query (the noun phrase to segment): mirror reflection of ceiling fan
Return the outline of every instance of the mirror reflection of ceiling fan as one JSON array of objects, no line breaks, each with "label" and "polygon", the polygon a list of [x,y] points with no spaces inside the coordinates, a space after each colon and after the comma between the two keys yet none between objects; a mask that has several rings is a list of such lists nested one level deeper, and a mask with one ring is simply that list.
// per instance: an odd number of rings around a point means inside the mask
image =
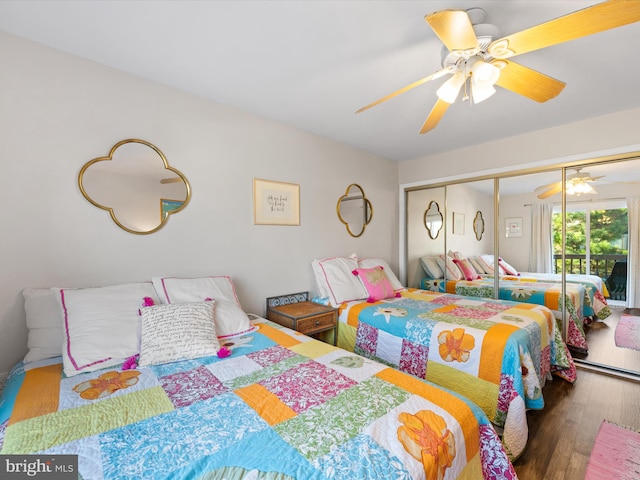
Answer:
[{"label": "mirror reflection of ceiling fan", "polygon": [[160,180],[160,183],[163,184],[178,183],[184,181],[179,177],[171,177],[167,178],[164,178]]},{"label": "mirror reflection of ceiling fan", "polygon": [[463,89],[463,100],[479,103],[494,94],[496,85],[539,102],[545,102],[557,96],[564,89],[565,83],[510,60],[512,57],[611,29],[640,21],[640,1],[618,0],[609,0],[498,39],[499,31],[495,25],[481,23],[486,13],[482,9],[473,8],[466,11],[446,10],[426,15],[425,19],[443,44],[442,69],[394,92],[360,109],[355,113],[360,113],[425,83],[448,75],[452,75],[437,91],[438,100],[420,130],[421,135],[435,128],[451,104],[455,102]]},{"label": "mirror reflection of ceiling fan", "polygon": [[[614,183],[635,184],[638,182],[611,181],[601,180],[605,175],[593,176],[587,172],[581,172],[582,168],[577,168],[575,173],[566,176],[566,186],[565,190],[567,195],[580,196],[586,194],[597,194],[597,191],[593,188],[592,184],[597,183]],[[535,192],[539,192],[536,198],[545,199],[562,191],[562,181],[549,184],[535,188]]]}]

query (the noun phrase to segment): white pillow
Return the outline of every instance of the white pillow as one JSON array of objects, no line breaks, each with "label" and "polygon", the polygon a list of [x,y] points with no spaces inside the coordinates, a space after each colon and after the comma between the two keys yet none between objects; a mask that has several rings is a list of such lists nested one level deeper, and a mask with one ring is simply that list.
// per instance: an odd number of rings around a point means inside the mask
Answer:
[{"label": "white pillow", "polygon": [[461,252],[459,251],[454,251],[450,250],[447,252],[447,256],[452,257],[450,258],[455,259],[459,260],[464,258]]},{"label": "white pillow", "polygon": [[392,287],[395,292],[406,289],[399,280],[391,268],[385,260],[381,258],[366,258],[364,259],[358,259],[357,261],[359,268],[373,268],[377,266],[382,266],[384,272],[392,286]]},{"label": "white pillow", "polygon": [[189,278],[167,277],[153,277],[152,282],[159,298],[164,304],[177,303],[202,302],[207,298],[227,300],[235,303],[240,307],[240,303],[236,294],[234,284],[229,276],[206,276],[208,277]]},{"label": "white pillow", "polygon": [[28,333],[28,352],[23,360],[25,364],[49,358],[61,357],[63,347],[63,327],[59,304],[53,291],[49,288],[24,288],[23,293]]},{"label": "white pillow", "polygon": [[439,255],[437,258],[437,263],[440,268],[444,273],[446,270],[446,276],[448,280],[461,280],[463,277],[462,273],[455,263],[453,262],[453,258],[447,255]]},{"label": "white pillow", "polygon": [[169,304],[144,307],[141,310],[141,343],[139,365],[143,366],[159,364],[207,356],[216,355],[220,347],[216,333],[214,318],[215,301],[208,302]]},{"label": "white pillow", "polygon": [[479,274],[483,274],[487,273],[484,268],[483,263],[479,257],[477,256],[472,256],[468,258],[474,268]]},{"label": "white pillow", "polygon": [[517,269],[500,257],[499,256],[498,262],[499,260],[499,267],[502,273],[507,275],[511,275],[518,276],[520,275]]},{"label": "white pillow", "polygon": [[154,277],[152,282],[162,303],[167,304],[192,303],[205,301],[209,299],[217,301],[214,316],[215,325],[218,337],[223,338],[244,334],[254,330],[247,315],[242,309],[236,293],[232,279],[228,276],[209,276],[196,278]]},{"label": "white pillow", "polygon": [[155,303],[159,303],[155,291],[151,282],[92,288],[76,289],[53,289],[62,311],[64,343],[63,348],[63,366],[65,375],[72,376],[80,373],[93,371],[121,363],[127,358],[140,352],[140,308],[144,305],[144,297],[150,297]]},{"label": "white pillow", "polygon": [[346,301],[366,299],[368,297],[368,293],[359,278],[351,272],[359,268],[357,259],[349,257],[332,257],[321,260],[315,260],[312,263],[313,268],[317,271],[316,275],[317,281],[323,285],[322,287],[332,306],[337,307]]},{"label": "white pillow", "polygon": [[425,272],[429,278],[436,279],[444,278],[444,272],[440,267],[438,263],[438,255],[426,255],[420,258],[420,262]]},{"label": "white pillow", "polygon": [[477,256],[478,260],[482,266],[485,274],[488,274],[493,275],[494,273],[494,255],[484,254],[478,257]]}]

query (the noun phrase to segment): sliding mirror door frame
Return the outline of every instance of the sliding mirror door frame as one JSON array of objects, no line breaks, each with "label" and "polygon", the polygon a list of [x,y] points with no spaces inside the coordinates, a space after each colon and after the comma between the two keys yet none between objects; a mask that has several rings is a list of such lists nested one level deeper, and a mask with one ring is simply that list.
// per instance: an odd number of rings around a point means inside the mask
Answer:
[{"label": "sliding mirror door frame", "polygon": [[[455,178],[428,181],[401,186],[400,205],[400,219],[404,215],[405,225],[400,231],[400,275],[407,285],[407,265],[412,246],[408,240],[407,224],[408,218],[407,205],[411,191],[444,187],[446,201],[443,210],[445,225],[444,232],[449,233],[449,241],[445,238],[441,253],[445,255],[451,248],[453,221],[453,213],[456,207],[452,207],[447,188],[454,185],[490,179],[494,181],[494,199],[493,218],[487,222],[489,215],[484,218],[486,223],[492,225],[494,238],[494,253],[496,265],[502,249],[500,242],[505,234],[504,227],[505,217],[503,213],[508,214],[508,209],[504,208],[506,199],[500,182],[510,177],[522,177],[526,175],[550,172],[555,172],[557,181],[560,185],[560,191],[554,193],[555,203],[560,203],[562,215],[562,224],[561,228],[562,246],[560,257],[561,264],[566,265],[566,212],[568,203],[565,187],[579,168],[587,170],[590,168],[594,170],[601,165],[606,166],[631,161],[640,162],[640,151],[617,154],[583,159],[520,170],[516,170],[499,174],[483,175],[461,179]],[[636,372],[591,362],[586,358],[575,358],[576,363],[583,367],[597,370],[607,374],[622,376],[636,380],[640,380],[640,370]],[[566,307],[560,309],[562,317],[563,338],[567,338],[568,325]],[[564,267],[561,276],[562,298],[567,295],[566,287],[567,279]],[[465,229],[471,229],[471,219],[467,218],[465,213]],[[496,276],[494,293],[498,292],[498,277]],[[640,308],[640,304],[636,305],[627,303],[628,307]],[[634,298],[634,303],[640,303],[640,298]],[[640,182],[640,169],[639,167],[638,180]],[[640,196],[640,183],[637,188]],[[415,271],[413,279],[415,284]]]}]

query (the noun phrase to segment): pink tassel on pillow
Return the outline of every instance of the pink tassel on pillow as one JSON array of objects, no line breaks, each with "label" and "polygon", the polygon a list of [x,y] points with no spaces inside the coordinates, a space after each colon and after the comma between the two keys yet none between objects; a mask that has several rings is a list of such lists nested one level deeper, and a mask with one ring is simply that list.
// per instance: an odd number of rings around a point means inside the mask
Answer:
[{"label": "pink tassel on pillow", "polygon": [[137,368],[137,363],[139,358],[139,354],[136,354],[136,355],[129,357],[123,362],[122,366],[122,370],[128,370]]},{"label": "pink tassel on pillow", "polygon": [[147,307],[150,306],[154,306],[155,304],[154,300],[150,297],[144,297],[143,300],[143,306]]},{"label": "pink tassel on pillow", "polygon": [[232,351],[229,349],[225,347],[222,347],[218,350],[217,355],[220,358],[225,358],[231,355]]},{"label": "pink tassel on pillow", "polygon": [[[147,307],[154,306],[155,304],[154,300],[150,297],[144,297],[143,300],[143,307]],[[141,315],[141,311],[139,308],[138,313],[140,317]]]}]

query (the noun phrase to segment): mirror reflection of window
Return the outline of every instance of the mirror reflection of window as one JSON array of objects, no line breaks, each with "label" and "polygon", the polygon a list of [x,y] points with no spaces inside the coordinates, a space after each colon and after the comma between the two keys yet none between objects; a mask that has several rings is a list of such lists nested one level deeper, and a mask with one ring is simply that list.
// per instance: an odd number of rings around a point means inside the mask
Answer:
[{"label": "mirror reflection of window", "polygon": [[146,234],[156,231],[164,225],[172,213],[176,213],[186,206],[190,195],[190,187],[185,177],[177,170],[169,166],[163,154],[154,146],[141,140],[125,140],[115,145],[108,156],[95,159],[87,163],[80,172],[78,181],[83,195],[93,204],[108,211],[116,224],[125,230],[134,233]]}]

